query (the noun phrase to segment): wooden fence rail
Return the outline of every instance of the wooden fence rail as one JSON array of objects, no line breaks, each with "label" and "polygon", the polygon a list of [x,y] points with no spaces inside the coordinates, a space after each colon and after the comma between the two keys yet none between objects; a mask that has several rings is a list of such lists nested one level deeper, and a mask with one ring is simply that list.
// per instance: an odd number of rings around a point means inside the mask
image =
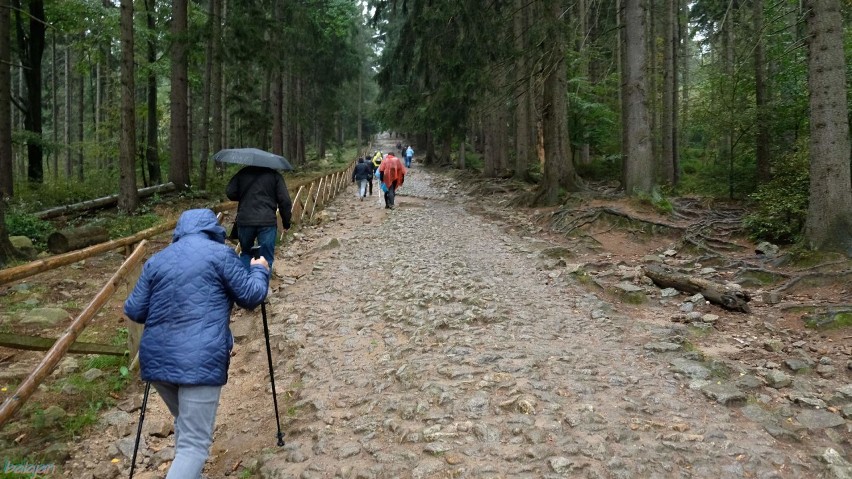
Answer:
[{"label": "wooden fence rail", "polygon": [[15,392],[0,405],[0,426],[6,423],[12,416],[37,389],[39,385],[53,370],[63,358],[68,349],[72,346],[79,335],[113,294],[129,272],[133,270],[144,258],[147,248],[147,241],[143,240],[101,290],[78,316],[73,320],[64,333],[53,345],[40,363],[33,371],[19,386]]}]

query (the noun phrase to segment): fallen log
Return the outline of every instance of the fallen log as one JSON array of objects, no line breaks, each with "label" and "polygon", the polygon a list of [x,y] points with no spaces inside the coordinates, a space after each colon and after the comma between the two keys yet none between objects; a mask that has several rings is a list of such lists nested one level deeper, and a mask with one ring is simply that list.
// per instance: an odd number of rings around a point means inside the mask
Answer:
[{"label": "fallen log", "polygon": [[48,250],[52,253],[57,254],[64,253],[84,248],[93,245],[109,241],[109,233],[105,228],[98,226],[85,226],[83,227],[63,230],[54,232],[48,236],[47,241]]},{"label": "fallen log", "polygon": [[[0,333],[0,346],[15,349],[37,351],[47,351],[54,345],[56,339],[5,333]],[[75,354],[93,354],[122,356],[127,353],[127,349],[121,346],[75,341],[69,348],[67,352]]]},{"label": "fallen log", "polygon": [[663,288],[670,287],[689,294],[701,293],[708,301],[729,310],[751,313],[750,308],[747,303],[751,298],[747,292],[728,288],[723,285],[701,278],[697,278],[674,272],[656,265],[649,265],[644,267],[644,274],[650,278],[655,284]]},{"label": "fallen log", "polygon": [[[41,219],[48,219],[86,210],[105,207],[117,203],[119,194],[85,201],[78,203],[57,207],[35,213],[35,216]],[[142,198],[162,192],[168,192],[175,189],[174,184],[170,182],[164,184],[143,188],[138,190],[138,197]]]},{"label": "fallen log", "polygon": [[131,236],[88,247],[84,249],[46,258],[14,267],[0,270],[0,285],[28,277],[58,267],[68,265],[87,258],[110,251],[132,245],[150,237],[175,228],[176,220],[167,222],[139,232]]}]

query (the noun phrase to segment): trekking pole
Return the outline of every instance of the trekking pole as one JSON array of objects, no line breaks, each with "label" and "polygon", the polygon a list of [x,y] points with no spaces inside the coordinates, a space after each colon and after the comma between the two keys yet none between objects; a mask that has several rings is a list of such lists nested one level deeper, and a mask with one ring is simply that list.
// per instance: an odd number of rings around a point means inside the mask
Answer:
[{"label": "trekking pole", "polygon": [[[277,445],[280,447],[285,445],[283,437],[284,435],[281,430],[278,408],[276,391],[271,353],[270,341],[270,337],[265,306],[265,300],[261,305],[262,318],[264,330],[269,371],[271,383],[273,401],[277,427]],[[260,255],[260,246],[255,246],[251,248],[254,259],[259,259]]]},{"label": "trekking pole", "polygon": [[149,380],[146,384],[144,392],[139,421],[132,458],[130,472],[130,479],[133,478],[138,449],[144,420],[149,392],[151,384]]}]

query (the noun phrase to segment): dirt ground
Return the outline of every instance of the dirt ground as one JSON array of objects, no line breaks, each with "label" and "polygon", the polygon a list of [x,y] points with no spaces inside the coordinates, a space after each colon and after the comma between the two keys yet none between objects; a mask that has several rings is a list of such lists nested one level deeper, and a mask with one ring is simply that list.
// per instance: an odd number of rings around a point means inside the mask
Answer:
[{"label": "dirt ground", "polygon": [[[504,183],[481,183],[414,164],[393,210],[385,209],[377,194],[362,201],[351,186],[324,211],[318,224],[304,228],[279,250],[267,308],[280,417],[287,445],[278,448],[260,311],[236,311],[232,327],[236,341],[229,382],[223,391],[206,477],[319,478],[458,477],[852,477],[852,334],[848,326],[820,329],[804,327],[807,314],[841,323],[851,304],[849,261],[822,259],[811,265],[780,264],[784,254],[755,254],[755,246],[725,229],[739,218],[732,208],[719,215],[699,201],[683,199],[681,214],[662,215],[646,204],[589,194],[571,201],[571,210],[518,208],[518,190]],[[137,383],[122,392],[115,407],[105,411],[98,426],[70,445],[63,477],[109,478],[127,475],[142,389]],[[103,282],[122,260],[116,253],[28,281],[42,303],[79,302],[74,293]],[[136,478],[163,477],[174,454],[171,418],[155,394],[149,402]],[[730,311],[691,293],[662,289],[645,276],[643,267],[666,266],[681,274],[750,294],[749,313]],[[1,351],[5,368],[34,361],[37,354]],[[118,299],[98,319],[110,328],[120,326]],[[12,284],[2,294],[30,296]],[[684,239],[707,240],[704,250]],[[165,246],[167,234],[154,242]]]}]

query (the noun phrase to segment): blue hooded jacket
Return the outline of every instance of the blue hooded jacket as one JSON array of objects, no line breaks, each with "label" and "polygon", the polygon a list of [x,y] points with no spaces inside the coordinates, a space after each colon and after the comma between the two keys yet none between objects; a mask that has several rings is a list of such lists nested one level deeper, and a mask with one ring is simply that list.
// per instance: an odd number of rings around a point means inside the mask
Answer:
[{"label": "blue hooded jacket", "polygon": [[234,250],[224,244],[225,230],[218,224],[215,214],[209,209],[186,210],[179,219],[173,237],[173,243],[150,258],[145,264],[136,286],[124,304],[124,312],[133,321],[145,324],[139,350],[142,380],[186,385],[220,386],[227,382],[227,373],[233,341],[229,326],[231,308],[235,302],[242,307],[253,308],[260,304],[267,296],[269,271],[260,265],[245,267]]}]

